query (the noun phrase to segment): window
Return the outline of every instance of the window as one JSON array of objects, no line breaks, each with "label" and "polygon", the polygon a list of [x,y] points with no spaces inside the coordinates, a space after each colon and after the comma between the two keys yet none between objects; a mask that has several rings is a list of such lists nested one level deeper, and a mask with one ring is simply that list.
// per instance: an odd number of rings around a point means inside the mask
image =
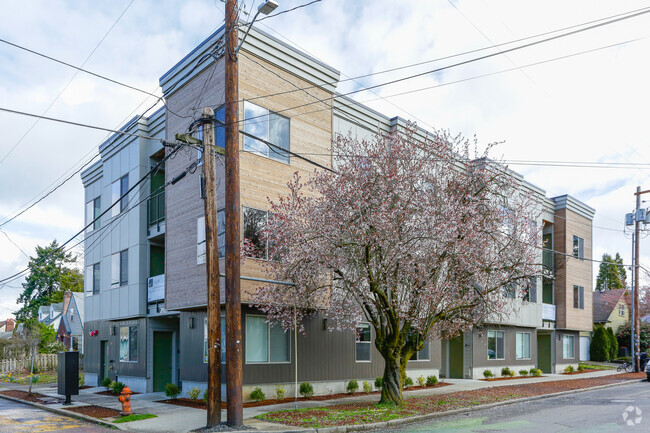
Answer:
[{"label": "window", "polygon": [[122,326],[120,329],[119,362],[138,362],[137,342],[137,326]]},{"label": "window", "polygon": [[114,205],[112,208],[112,216],[118,215],[122,212],[127,209],[128,205],[128,196],[125,195],[129,188],[128,174],[121,178],[116,181],[112,183],[112,204],[115,204],[118,200],[120,201],[119,205]]},{"label": "window", "polygon": [[86,225],[93,223],[91,227],[88,228],[88,230],[97,230],[100,226],[100,221],[97,219],[101,213],[101,197],[98,197],[86,203]]},{"label": "window", "polygon": [[99,294],[100,290],[100,263],[95,263],[97,264],[90,265],[86,267],[85,284],[85,291],[90,292],[94,295]]},{"label": "window", "polygon": [[624,317],[625,315],[625,305],[623,304],[619,304],[619,316]]},{"label": "window", "polygon": [[69,311],[70,322],[74,322],[74,307],[71,307],[70,306]]},{"label": "window", "polygon": [[[221,364],[225,363],[226,357],[226,331],[225,318],[222,311],[221,320],[221,333],[220,331],[221,337],[220,341],[221,345]],[[204,363],[208,363],[208,322],[207,315],[204,319],[204,343],[203,347]]]},{"label": "window", "polygon": [[425,340],[422,349],[414,354],[411,360],[419,360],[417,361],[426,360],[430,360],[430,353],[429,349],[430,347],[429,342]]},{"label": "window", "polygon": [[487,350],[488,354],[488,359],[504,359],[504,331],[488,331],[488,346]]},{"label": "window", "polygon": [[575,285],[574,284],[573,289],[574,308],[580,309],[584,309],[584,287]]},{"label": "window", "polygon": [[244,129],[246,133],[258,138],[269,142],[277,147],[268,146],[260,140],[244,135],[244,150],[248,151],[283,162],[289,163],[289,154],[280,149],[290,150],[289,137],[290,127],[288,118],[272,112],[267,109],[245,101],[244,104]]},{"label": "window", "polygon": [[126,285],[128,284],[128,250],[125,250],[118,253],[112,254],[111,271],[111,288],[114,288]]},{"label": "window", "polygon": [[371,329],[369,323],[363,323],[358,327],[356,328],[355,351],[355,358],[356,362],[367,362],[371,361]]},{"label": "window", "polygon": [[584,259],[584,239],[574,235],[573,238],[573,256],[580,259]]},{"label": "window", "polygon": [[510,283],[506,285],[505,284],[503,293],[506,298],[509,298],[514,299],[516,296],[516,284],[514,283]]},{"label": "window", "polygon": [[537,277],[531,277],[529,281],[529,286],[524,288],[524,293],[523,300],[529,302],[536,303],[537,301]]},{"label": "window", "polygon": [[266,322],[266,318],[261,316],[246,315],[246,363],[285,363],[290,362],[290,337],[289,333],[284,331],[280,325],[271,326]]},{"label": "window", "polygon": [[268,215],[267,211],[244,207],[243,228],[243,237],[247,239],[251,242],[253,249],[251,255],[251,257],[267,260],[268,258],[268,249],[267,240],[263,233],[266,226]]},{"label": "window", "polygon": [[522,332],[516,332],[516,359],[530,359],[530,333]]},{"label": "window", "polygon": [[563,358],[567,359],[571,359],[574,358],[574,336],[570,335],[563,335]]},{"label": "window", "polygon": [[[197,265],[206,263],[206,248],[205,225],[205,217],[199,217],[197,220]],[[218,238],[219,258],[225,257],[225,209],[217,211]]]},{"label": "window", "polygon": [[[220,147],[225,148],[225,131],[223,123],[225,123],[225,106],[223,105],[215,110],[215,116],[217,120],[215,123],[215,144]],[[203,164],[202,158],[204,153],[200,147],[197,151],[197,160],[199,166]],[[195,137],[199,139],[199,140],[203,140],[203,127],[199,126],[196,131]]]}]

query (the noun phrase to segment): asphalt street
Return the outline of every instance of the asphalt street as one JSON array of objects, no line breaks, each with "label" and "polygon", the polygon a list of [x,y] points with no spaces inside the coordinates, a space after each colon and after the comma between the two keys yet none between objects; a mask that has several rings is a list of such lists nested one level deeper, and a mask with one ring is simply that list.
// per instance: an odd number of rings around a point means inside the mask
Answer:
[{"label": "asphalt street", "polygon": [[401,429],[377,430],[383,432],[425,432],[448,433],[475,432],[587,432],[591,433],[612,432],[650,432],[650,383],[643,381],[626,385],[563,396],[508,405],[439,418],[426,422],[405,426]]},{"label": "asphalt street", "polygon": [[78,432],[91,433],[101,433],[115,430],[73,418],[63,416],[36,408],[32,406],[4,399],[0,399],[0,432],[5,433],[22,432],[56,432],[63,431],[67,433],[74,433]]}]

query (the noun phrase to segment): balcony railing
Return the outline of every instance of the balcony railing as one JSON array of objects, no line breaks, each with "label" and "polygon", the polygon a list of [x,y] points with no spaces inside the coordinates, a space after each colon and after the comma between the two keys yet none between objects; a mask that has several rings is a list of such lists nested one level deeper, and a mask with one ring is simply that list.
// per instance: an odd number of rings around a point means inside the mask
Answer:
[{"label": "balcony railing", "polygon": [[552,304],[548,304],[544,303],[543,305],[542,303],[542,319],[545,320],[552,321],[556,321],[556,306]]},{"label": "balcony railing", "polygon": [[165,194],[163,190],[152,197],[147,201],[147,215],[148,227],[156,226],[159,231],[161,225],[165,220]]}]

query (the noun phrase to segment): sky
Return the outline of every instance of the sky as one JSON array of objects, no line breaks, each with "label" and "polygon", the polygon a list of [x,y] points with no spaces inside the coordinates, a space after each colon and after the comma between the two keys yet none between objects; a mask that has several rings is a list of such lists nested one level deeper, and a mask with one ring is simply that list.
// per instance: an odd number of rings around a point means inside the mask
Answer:
[{"label": "sky", "polygon": [[[530,40],[341,83],[336,90],[342,93],[377,85],[372,91],[354,93],[353,98],[386,115],[412,120],[425,129],[443,129],[478,141],[480,146],[499,141],[493,155],[511,163],[510,167],[547,192],[547,197],[570,194],[596,209],[593,232],[593,258],[620,252],[626,264],[631,262],[631,236],[624,226],[624,215],[635,210],[635,188],[650,189],[650,159],[647,134],[650,64],[650,14],[643,15],[515,51],[499,53]],[[644,1],[563,1],[529,2],[498,0],[392,0],[324,0],[259,22],[259,28],[341,71],[342,80],[488,47],[648,7]],[[160,96],[158,78],[222,24],[224,4],[221,0],[74,2],[58,1],[2,2],[0,38]],[[25,268],[37,245],[66,241],[84,226],[84,197],[80,176],[72,174],[91,158],[107,135],[103,132],[0,112],[0,224],[71,175],[71,180],[0,230],[0,280]],[[0,42],[0,107],[115,129],[153,105],[154,97],[113,84]],[[0,288],[0,321],[19,308],[16,302],[23,280],[16,280]],[[617,164],[615,168],[514,164],[518,161],[587,162]],[[650,240],[641,239],[640,265],[650,268]],[[305,4],[310,0],[280,0],[277,13]],[[499,55],[436,72],[430,71],[491,53]],[[424,72],[420,77],[385,85],[380,84]],[[259,2],[245,1],[246,11],[255,10]]]}]

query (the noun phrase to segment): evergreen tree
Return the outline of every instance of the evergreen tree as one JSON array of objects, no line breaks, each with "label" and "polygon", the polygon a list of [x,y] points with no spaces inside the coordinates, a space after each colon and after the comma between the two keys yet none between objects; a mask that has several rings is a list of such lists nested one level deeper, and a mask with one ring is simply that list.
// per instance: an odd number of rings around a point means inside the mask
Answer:
[{"label": "evergreen tree", "polygon": [[45,247],[36,246],[36,257],[31,257],[28,266],[30,272],[23,284],[23,290],[17,300],[17,304],[23,304],[22,308],[15,312],[17,322],[24,322],[29,319],[37,317],[39,307],[61,302],[63,296],[63,292],[68,290],[76,292],[83,292],[83,275],[76,269],[70,266],[76,263],[76,257],[61,250],[55,239],[51,244]]},{"label": "evergreen tree", "polygon": [[618,342],[615,336],[611,327],[607,327],[607,335],[609,342],[609,358],[610,360],[616,358],[618,355]]},{"label": "evergreen tree", "polygon": [[608,337],[607,332],[604,327],[599,325],[594,328],[594,330],[590,346],[590,350],[591,360],[595,361],[604,362],[609,360],[610,354],[610,342]]},{"label": "evergreen tree", "polygon": [[608,253],[603,254],[596,283],[596,290],[601,292],[605,290],[618,289],[626,288],[626,272],[624,266],[621,266],[623,261],[619,254],[616,254],[615,258],[612,258]]}]

